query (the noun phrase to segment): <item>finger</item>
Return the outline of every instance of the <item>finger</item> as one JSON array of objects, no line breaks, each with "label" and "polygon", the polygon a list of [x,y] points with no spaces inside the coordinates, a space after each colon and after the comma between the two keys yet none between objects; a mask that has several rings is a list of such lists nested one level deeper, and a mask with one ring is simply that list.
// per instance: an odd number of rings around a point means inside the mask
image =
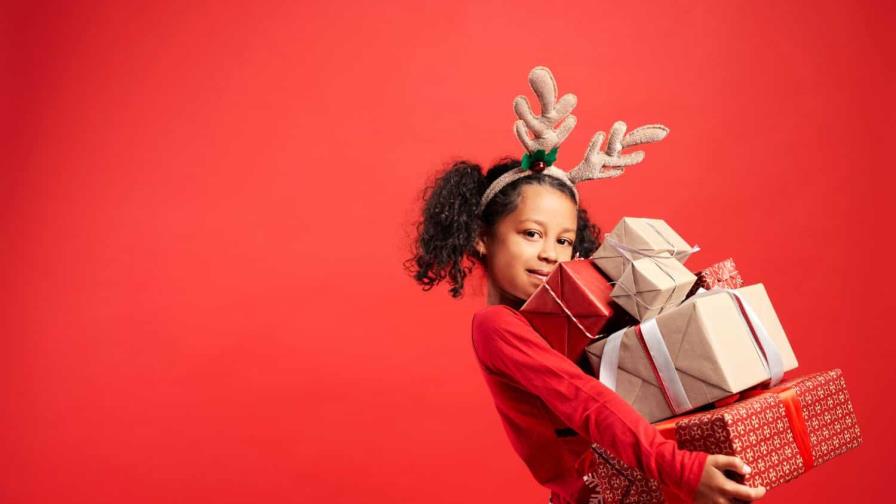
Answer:
[{"label": "finger", "polygon": [[750,487],[727,480],[721,490],[728,496],[733,499],[750,502],[762,498],[765,494],[767,490],[763,487]]},{"label": "finger", "polygon": [[626,134],[622,141],[623,148],[637,145],[647,143],[657,142],[663,139],[668,134],[669,129],[662,125],[657,124],[655,125],[648,125],[639,127]]},{"label": "finger", "polygon": [[526,126],[523,120],[519,120],[514,123],[514,129],[517,136],[520,141],[528,152],[533,152],[534,146],[531,139],[528,136]]},{"label": "finger", "polygon": [[545,117],[546,113],[554,110],[557,91],[556,81],[548,68],[543,66],[537,66],[529,73],[529,83],[538,98],[541,105],[541,115]]},{"label": "finger", "polygon": [[533,133],[536,136],[543,136],[547,128],[538,118],[534,116],[528,101],[524,96],[517,96],[514,100],[513,104],[515,113]]},{"label": "finger", "polygon": [[627,125],[622,121],[616,121],[613,125],[610,131],[607,149],[606,151],[607,155],[612,157],[617,156],[619,152],[622,148],[621,141]]},{"label": "finger", "polygon": [[586,159],[590,161],[596,160],[600,153],[600,148],[603,143],[605,136],[605,132],[599,131],[593,136],[588,148],[586,152]]},{"label": "finger", "polygon": [[744,475],[748,475],[751,471],[750,467],[739,458],[738,457],[722,455],[714,455],[712,461],[713,466],[722,471],[727,470],[731,470],[739,474]]},{"label": "finger", "polygon": [[573,129],[577,123],[577,119],[574,115],[569,115],[561,124],[557,132],[558,136],[558,143],[563,142]]}]

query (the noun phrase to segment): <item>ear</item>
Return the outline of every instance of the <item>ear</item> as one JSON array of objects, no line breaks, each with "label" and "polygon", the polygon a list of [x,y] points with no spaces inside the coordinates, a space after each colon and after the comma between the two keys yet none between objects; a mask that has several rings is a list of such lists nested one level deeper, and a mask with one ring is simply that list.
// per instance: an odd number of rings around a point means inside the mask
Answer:
[{"label": "ear", "polygon": [[480,234],[474,243],[474,247],[480,256],[485,256],[487,252],[486,238]]}]

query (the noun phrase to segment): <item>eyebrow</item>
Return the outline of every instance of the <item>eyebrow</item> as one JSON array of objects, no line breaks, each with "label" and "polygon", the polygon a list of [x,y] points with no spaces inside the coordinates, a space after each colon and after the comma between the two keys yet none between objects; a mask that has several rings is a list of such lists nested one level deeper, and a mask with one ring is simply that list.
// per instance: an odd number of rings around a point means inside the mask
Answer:
[{"label": "eyebrow", "polygon": [[[545,223],[537,219],[529,218],[527,218],[522,220],[522,222],[532,222],[537,224],[543,227],[547,227]],[[570,232],[575,232],[575,229],[571,228],[565,228],[561,230],[561,233]]]}]

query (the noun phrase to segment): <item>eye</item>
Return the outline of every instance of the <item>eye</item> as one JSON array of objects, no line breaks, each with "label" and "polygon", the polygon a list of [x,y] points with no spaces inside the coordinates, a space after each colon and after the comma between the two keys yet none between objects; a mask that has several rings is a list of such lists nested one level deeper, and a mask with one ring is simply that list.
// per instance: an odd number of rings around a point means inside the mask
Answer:
[{"label": "eye", "polygon": [[566,238],[562,238],[557,241],[560,243],[568,246],[572,246],[574,242],[573,241]]},{"label": "eye", "polygon": [[529,230],[525,230],[523,233],[524,235],[530,238],[534,238],[539,237],[541,236],[540,232],[530,229]]}]

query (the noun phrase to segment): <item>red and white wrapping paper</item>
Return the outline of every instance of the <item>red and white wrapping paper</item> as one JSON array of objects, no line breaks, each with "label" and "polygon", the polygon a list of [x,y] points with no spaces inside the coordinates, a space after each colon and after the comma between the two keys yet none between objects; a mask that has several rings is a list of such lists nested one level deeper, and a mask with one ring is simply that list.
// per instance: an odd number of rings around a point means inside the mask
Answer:
[{"label": "red and white wrapping paper", "polygon": [[714,288],[733,289],[743,288],[744,282],[735,264],[733,258],[729,258],[712,265],[696,273],[697,280],[686,295],[688,298],[693,295],[700,289],[710,290]]},{"label": "red and white wrapping paper", "polygon": [[[670,419],[656,424],[662,435],[676,441],[680,448],[711,453],[739,456],[753,471],[739,480],[746,485],[771,488],[792,480],[801,474],[861,444],[862,438],[841,371],[836,369],[786,381],[771,389],[749,391],[747,399],[717,409]],[[657,503],[665,502],[655,483],[597,447],[580,460],[579,471],[592,493],[589,498],[601,499],[593,502]]]}]

